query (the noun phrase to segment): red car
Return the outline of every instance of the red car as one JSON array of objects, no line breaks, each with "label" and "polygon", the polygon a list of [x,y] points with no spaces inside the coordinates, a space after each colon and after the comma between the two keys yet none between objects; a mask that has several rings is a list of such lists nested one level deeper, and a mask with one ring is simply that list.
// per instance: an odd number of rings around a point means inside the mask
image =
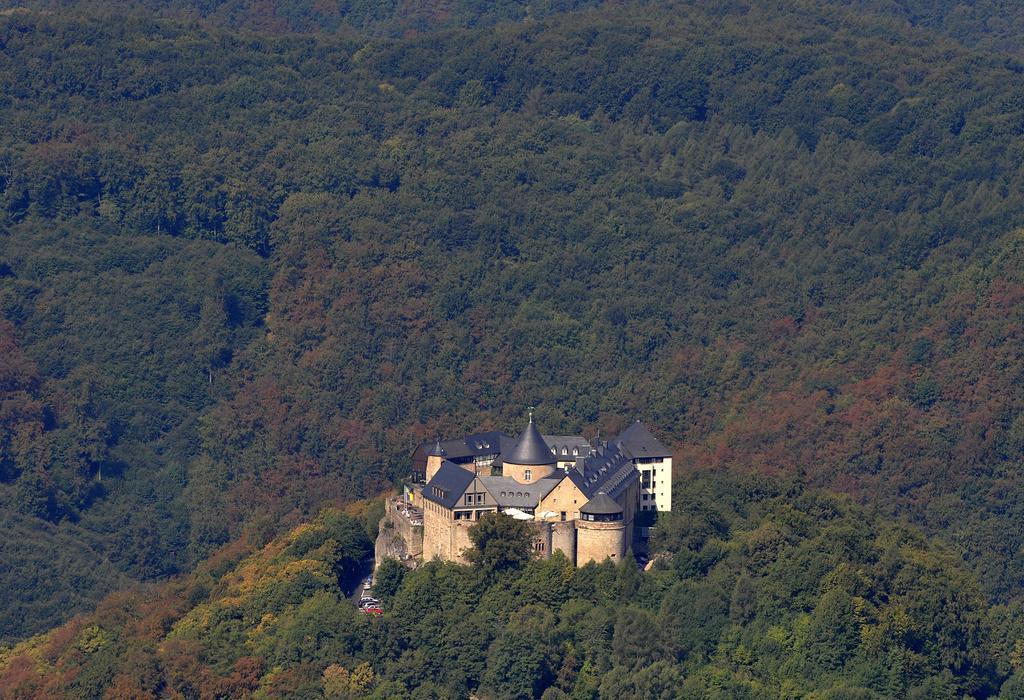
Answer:
[{"label": "red car", "polygon": [[384,611],[379,607],[368,606],[370,607],[361,608],[362,612],[367,613],[365,614],[382,615]]}]

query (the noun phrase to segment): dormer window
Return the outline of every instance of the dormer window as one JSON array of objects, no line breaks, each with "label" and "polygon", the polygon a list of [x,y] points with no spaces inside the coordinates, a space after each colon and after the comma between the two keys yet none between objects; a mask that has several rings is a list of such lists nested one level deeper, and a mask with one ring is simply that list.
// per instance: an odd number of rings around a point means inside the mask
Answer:
[{"label": "dormer window", "polygon": [[529,483],[532,479],[532,472],[529,468],[524,471],[524,480]]},{"label": "dormer window", "polygon": [[562,448],[562,453],[563,455],[567,455],[568,453],[568,449],[565,447]]},{"label": "dormer window", "polygon": [[574,447],[573,450],[573,456],[578,456],[579,454],[579,449],[578,447]]}]

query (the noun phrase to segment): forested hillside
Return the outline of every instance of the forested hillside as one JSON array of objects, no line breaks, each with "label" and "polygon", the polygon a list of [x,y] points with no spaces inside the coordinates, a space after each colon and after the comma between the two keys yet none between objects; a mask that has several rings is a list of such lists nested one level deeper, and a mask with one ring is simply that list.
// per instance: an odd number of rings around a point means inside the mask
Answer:
[{"label": "forested hillside", "polygon": [[109,598],[93,613],[0,655],[0,692],[7,697],[115,697],[460,698],[472,692],[483,698],[823,698],[906,698],[1018,697],[1024,683],[1020,670],[1023,629],[1001,611],[988,611],[978,586],[947,548],[834,497],[790,484],[717,475],[683,482],[684,508],[667,519],[655,545],[675,554],[659,557],[655,570],[641,574],[632,562],[574,568],[563,556],[523,563],[531,542],[518,537],[512,519],[480,541],[493,555],[468,568],[435,562],[410,573],[391,560],[378,570],[376,588],[388,611],[380,618],[361,614],[337,587],[371,544],[363,525],[351,515],[331,510],[244,558],[239,550],[226,550],[195,574],[172,584]]},{"label": "forested hillside", "polygon": [[[40,10],[85,12],[96,15],[125,14],[196,21],[212,26],[272,33],[357,33],[369,36],[407,36],[444,29],[492,26],[498,22],[543,20],[555,14],[601,5],[597,0],[544,0],[528,3],[517,0],[379,0],[324,2],[313,0],[281,0],[271,3],[254,0],[124,0],[113,5],[107,0],[0,0],[0,8],[28,8]],[[947,36],[969,47],[981,47],[1020,55],[1022,50],[1020,28],[1024,18],[1024,8],[1013,0],[977,0],[967,3],[956,0],[846,0],[840,4],[856,12],[869,14],[876,20],[888,21]],[[747,12],[747,3],[734,1],[716,3],[716,12]],[[699,0],[676,0],[674,7],[701,8]],[[774,8],[793,9],[793,2],[775,2]],[[651,12],[657,12],[657,4],[649,1]]]},{"label": "forested hillside", "polygon": [[[708,468],[779,475],[843,492],[942,537],[973,571],[988,602],[1014,604],[1022,598],[1021,464],[1024,459],[1024,391],[1020,354],[1024,208],[1024,67],[952,10],[897,19],[890,8],[793,1],[774,3],[657,3],[548,8],[527,19],[515,3],[487,18],[466,5],[413,33],[357,21],[309,34],[312,20],[272,27],[218,20],[215,14],[148,16],[144,2],[123,17],[96,1],[60,12],[21,10],[0,15],[0,470],[4,515],[22,535],[0,542],[0,637],[13,641],[54,624],[129,580],[149,580],[184,571],[247,529],[258,542],[331,504],[377,493],[405,474],[412,445],[435,434],[494,427],[513,430],[531,403],[546,431],[566,432],[597,424],[608,434],[639,414],[680,450],[681,475]],[[384,22],[402,13],[367,4]],[[1014,9],[992,7],[993,23]]]}]

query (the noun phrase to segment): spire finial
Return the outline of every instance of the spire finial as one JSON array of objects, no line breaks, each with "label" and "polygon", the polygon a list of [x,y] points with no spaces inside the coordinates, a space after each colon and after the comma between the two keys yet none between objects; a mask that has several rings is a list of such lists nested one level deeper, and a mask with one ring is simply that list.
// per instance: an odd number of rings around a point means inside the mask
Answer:
[{"label": "spire finial", "polygon": [[535,408],[534,406],[528,406],[529,423],[533,424],[533,415]]}]

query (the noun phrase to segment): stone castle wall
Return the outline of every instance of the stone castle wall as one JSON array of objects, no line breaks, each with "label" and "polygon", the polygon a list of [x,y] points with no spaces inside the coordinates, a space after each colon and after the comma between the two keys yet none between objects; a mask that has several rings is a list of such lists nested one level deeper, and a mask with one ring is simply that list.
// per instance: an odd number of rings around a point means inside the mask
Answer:
[{"label": "stone castle wall", "polygon": [[458,563],[463,564],[468,563],[463,555],[465,551],[472,548],[472,543],[469,536],[469,529],[474,523],[471,521],[455,521],[451,529],[452,533],[451,549],[452,553],[452,559]]},{"label": "stone castle wall", "polygon": [[447,512],[439,506],[424,499],[424,522],[423,561],[429,561],[435,557],[444,560],[451,560],[451,536],[450,531],[453,523],[447,516]]},{"label": "stone castle wall", "polygon": [[422,557],[424,562],[436,558],[462,563],[466,563],[462,553],[473,546],[469,536],[469,529],[475,521],[454,520],[452,512],[424,499],[424,520]]},{"label": "stone castle wall", "polygon": [[423,513],[417,509],[410,509],[403,504],[400,499],[389,498],[385,504],[385,512],[380,524],[378,536],[375,542],[375,566],[379,566],[385,558],[393,558],[410,567],[415,566],[423,556],[424,544],[424,536]]}]

